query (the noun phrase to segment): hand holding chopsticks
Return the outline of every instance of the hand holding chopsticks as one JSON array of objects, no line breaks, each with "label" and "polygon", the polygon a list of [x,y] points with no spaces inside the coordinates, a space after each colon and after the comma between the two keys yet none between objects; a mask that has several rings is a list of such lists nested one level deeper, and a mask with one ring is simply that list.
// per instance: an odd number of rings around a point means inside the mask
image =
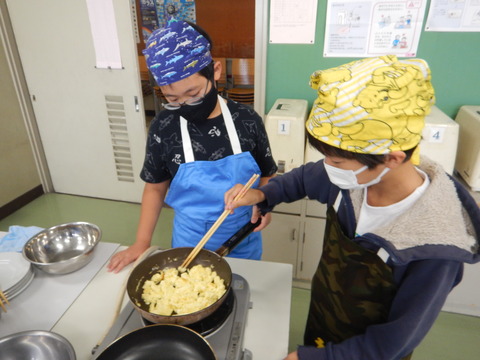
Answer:
[{"label": "hand holding chopsticks", "polygon": [[[187,268],[191,262],[197,255],[211,237],[229,214],[231,211],[229,210],[225,210],[216,221],[204,236],[187,257],[183,263],[182,262],[181,268]],[[254,174],[241,190],[235,197],[234,201],[239,199],[244,196],[247,191],[248,191],[258,178],[259,176],[258,174]]]}]

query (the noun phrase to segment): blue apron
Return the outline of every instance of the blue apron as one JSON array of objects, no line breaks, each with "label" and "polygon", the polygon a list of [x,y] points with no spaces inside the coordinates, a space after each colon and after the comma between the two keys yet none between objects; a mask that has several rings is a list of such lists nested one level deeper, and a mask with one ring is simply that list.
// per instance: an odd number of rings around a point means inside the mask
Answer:
[{"label": "blue apron", "polygon": [[[224,193],[237,183],[246,184],[254,173],[260,173],[260,169],[249,151],[242,153],[239,139],[229,110],[223,99],[219,96],[222,113],[233,151],[233,155],[214,161],[195,161],[190,137],[187,127],[187,122],[182,116],[180,119],[182,142],[186,162],[181,164],[171,183],[165,202],[174,209],[175,213],[173,231],[172,247],[193,247],[200,241],[224,210]],[[206,249],[215,251],[231,236],[251,219],[252,211],[252,206],[244,206],[236,209],[234,214],[229,215],[205,245]],[[260,260],[262,252],[262,244],[260,231],[251,234],[238,245],[228,256]],[[257,181],[253,187],[259,186]]]}]

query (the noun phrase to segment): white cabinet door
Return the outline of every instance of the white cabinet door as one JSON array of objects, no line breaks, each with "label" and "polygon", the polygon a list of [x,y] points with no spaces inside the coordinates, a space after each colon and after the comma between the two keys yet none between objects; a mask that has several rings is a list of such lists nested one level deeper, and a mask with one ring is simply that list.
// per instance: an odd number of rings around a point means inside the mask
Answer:
[{"label": "white cabinet door", "polygon": [[7,5],[34,109],[35,115],[53,183],[56,192],[119,200],[140,202],[143,183],[138,177],[143,161],[146,136],[143,106],[136,51],[136,45],[130,0],[113,0],[123,69],[119,70],[97,69],[86,1],[44,0],[29,1],[7,0]]},{"label": "white cabinet door", "polygon": [[300,256],[301,260],[299,268],[297,271],[297,279],[310,281],[312,278],[317,268],[322,253],[324,232],[325,231],[326,219],[321,218],[305,217],[305,228],[302,243],[300,247]]},{"label": "white cabinet door", "polygon": [[292,264],[295,270],[296,267],[297,259],[298,240],[300,236],[300,217],[298,216],[272,213],[272,220],[268,227],[262,231],[263,245],[263,251],[262,260]]},{"label": "white cabinet door", "polygon": [[480,292],[478,289],[480,274],[480,264],[465,264],[464,272],[462,280],[459,285],[456,286],[449,295],[443,308],[444,311],[457,313],[480,317]]}]

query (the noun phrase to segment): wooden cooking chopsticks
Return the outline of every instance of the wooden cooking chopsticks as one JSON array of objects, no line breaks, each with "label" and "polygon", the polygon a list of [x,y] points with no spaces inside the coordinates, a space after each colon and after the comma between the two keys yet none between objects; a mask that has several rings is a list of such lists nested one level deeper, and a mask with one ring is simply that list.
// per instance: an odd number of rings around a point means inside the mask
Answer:
[{"label": "wooden cooking chopsticks", "polygon": [[[189,254],[180,267],[186,269],[197,255],[206,243],[211,237],[218,228],[223,222],[230,212],[230,210],[225,210],[216,221],[200,241]],[[243,197],[245,194],[255,182],[259,176],[258,174],[254,174],[250,179],[244,186],[234,199],[236,201]]]},{"label": "wooden cooking chopsticks", "polygon": [[8,305],[10,304],[5,294],[0,290],[0,307],[5,311],[3,312],[7,312],[7,310],[4,304],[4,301],[6,305]]}]

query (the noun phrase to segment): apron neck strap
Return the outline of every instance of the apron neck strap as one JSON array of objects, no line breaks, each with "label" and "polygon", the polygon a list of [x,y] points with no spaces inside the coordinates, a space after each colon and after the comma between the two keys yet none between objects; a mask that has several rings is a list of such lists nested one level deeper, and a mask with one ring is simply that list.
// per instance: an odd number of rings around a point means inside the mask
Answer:
[{"label": "apron neck strap", "polygon": [[333,205],[334,210],[338,213],[338,211],[342,198],[343,198],[342,191],[340,190],[335,201]]},{"label": "apron neck strap", "polygon": [[226,103],[223,98],[219,96],[219,100],[224,120],[229,137],[234,155],[242,153],[240,142],[238,136],[231,114]]},{"label": "apron neck strap", "polygon": [[180,117],[180,122],[181,132],[183,151],[184,151],[185,163],[193,162],[194,161],[194,157],[192,145],[190,137],[187,126],[188,124],[187,120],[181,116]]},{"label": "apron neck strap", "polygon": [[[240,143],[231,114],[229,110],[227,105],[222,97],[218,95],[218,100],[220,104],[221,110],[225,124],[232,148],[234,155],[239,154],[242,152]],[[185,156],[185,162],[187,163],[195,161],[191,140],[187,127],[188,123],[186,119],[180,116],[180,124],[182,140],[184,154]]]}]

